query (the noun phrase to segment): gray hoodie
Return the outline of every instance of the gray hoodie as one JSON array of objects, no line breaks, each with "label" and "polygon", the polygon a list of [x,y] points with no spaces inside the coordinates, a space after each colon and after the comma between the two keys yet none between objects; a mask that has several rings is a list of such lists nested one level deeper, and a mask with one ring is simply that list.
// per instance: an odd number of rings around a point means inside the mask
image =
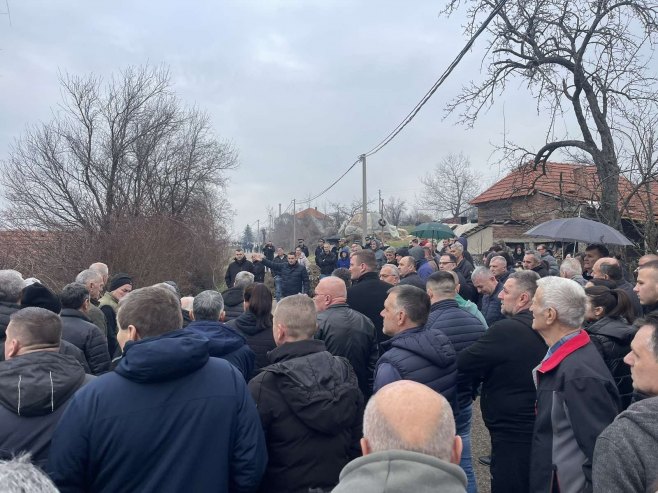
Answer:
[{"label": "gray hoodie", "polygon": [[434,457],[420,453],[401,450],[390,450],[392,451],[376,452],[356,459],[347,464],[340,473],[340,481],[332,493],[410,493],[465,493],[467,482],[466,476],[460,467]]},{"label": "gray hoodie", "polygon": [[658,397],[653,397],[636,403],[620,414],[601,434],[597,440],[593,459],[593,485],[595,493],[653,493],[658,491],[658,455],[656,451],[658,444]]}]

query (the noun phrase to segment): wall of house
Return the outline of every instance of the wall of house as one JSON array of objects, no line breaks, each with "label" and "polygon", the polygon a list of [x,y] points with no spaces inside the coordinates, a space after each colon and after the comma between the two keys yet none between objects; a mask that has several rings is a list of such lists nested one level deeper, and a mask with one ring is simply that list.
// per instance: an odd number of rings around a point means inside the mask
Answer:
[{"label": "wall of house", "polygon": [[481,224],[491,221],[503,221],[508,220],[525,221],[531,224],[537,224],[552,219],[563,216],[562,205],[559,201],[552,197],[538,193],[529,196],[490,202],[478,205],[478,222]]}]

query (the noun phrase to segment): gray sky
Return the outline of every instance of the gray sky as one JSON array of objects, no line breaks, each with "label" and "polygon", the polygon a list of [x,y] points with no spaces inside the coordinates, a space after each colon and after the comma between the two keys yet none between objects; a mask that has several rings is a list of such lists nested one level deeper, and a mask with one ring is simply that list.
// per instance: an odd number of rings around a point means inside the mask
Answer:
[{"label": "gray sky", "polygon": [[[27,124],[47,120],[60,99],[57,72],[108,75],[132,64],[169,64],[176,93],[185,101],[209,112],[217,135],[234,143],[239,152],[240,168],[232,173],[228,196],[235,210],[234,232],[240,233],[248,222],[267,221],[267,206],[285,209],[293,198],[302,199],[314,195],[339,176],[358,157],[383,139],[423,96],[466,42],[462,32],[463,17],[439,17],[441,1],[274,1],[116,1],[110,2],[9,0],[12,26],[6,16],[0,16],[0,159],[6,157],[9,143],[19,136]],[[529,147],[542,145],[546,126],[522,83],[510,87],[472,131],[457,124],[457,115],[445,117],[444,106],[470,79],[481,79],[481,57],[486,40],[484,36],[411,124],[392,143],[368,160],[368,192],[373,199],[380,188],[384,197],[398,196],[411,201],[421,190],[419,179],[449,153],[463,151],[471,160],[484,186],[501,177],[509,163],[500,163],[494,146],[503,142],[505,128],[508,139]],[[361,195],[361,169],[357,166],[336,187],[312,205],[323,211],[329,202],[349,202]]]}]

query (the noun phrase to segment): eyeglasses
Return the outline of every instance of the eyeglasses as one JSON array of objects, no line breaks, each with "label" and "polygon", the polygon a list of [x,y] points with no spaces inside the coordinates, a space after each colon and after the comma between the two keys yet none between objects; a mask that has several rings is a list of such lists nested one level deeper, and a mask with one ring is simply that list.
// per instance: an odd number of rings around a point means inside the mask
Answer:
[{"label": "eyeglasses", "polygon": [[395,275],[391,274],[380,274],[379,277],[380,279],[385,278],[392,277],[396,277]]},{"label": "eyeglasses", "polygon": [[331,295],[322,293],[317,293],[317,292],[314,294],[314,298],[320,296],[327,296],[331,297]]}]

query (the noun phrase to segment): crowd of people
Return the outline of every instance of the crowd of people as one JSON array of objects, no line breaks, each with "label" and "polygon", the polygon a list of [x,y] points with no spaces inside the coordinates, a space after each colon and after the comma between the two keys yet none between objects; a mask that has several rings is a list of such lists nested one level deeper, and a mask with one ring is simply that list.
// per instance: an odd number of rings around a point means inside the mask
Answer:
[{"label": "crowd of people", "polygon": [[[320,240],[312,257],[302,240],[289,254],[269,243],[248,259],[240,248],[226,270],[226,291],[208,290],[182,297],[174,280],[137,288],[131,276],[96,262],[58,292],[14,270],[0,270],[0,334],[4,347],[0,369],[0,482],[21,491],[209,491],[318,493],[325,492],[477,492],[471,447],[472,408],[477,397],[491,438],[491,456],[479,458],[489,465],[492,493],[617,492],[654,492],[658,490],[658,383],[658,254],[641,256],[635,278],[604,244],[589,245],[582,254],[557,261],[546,244],[532,250],[495,244],[476,266],[465,237],[441,243],[413,239],[406,247],[392,248],[373,238],[365,245],[341,241],[335,246]],[[320,281],[312,288],[307,269],[312,260],[320,270]],[[264,282],[268,269],[276,280],[273,294]]]}]

